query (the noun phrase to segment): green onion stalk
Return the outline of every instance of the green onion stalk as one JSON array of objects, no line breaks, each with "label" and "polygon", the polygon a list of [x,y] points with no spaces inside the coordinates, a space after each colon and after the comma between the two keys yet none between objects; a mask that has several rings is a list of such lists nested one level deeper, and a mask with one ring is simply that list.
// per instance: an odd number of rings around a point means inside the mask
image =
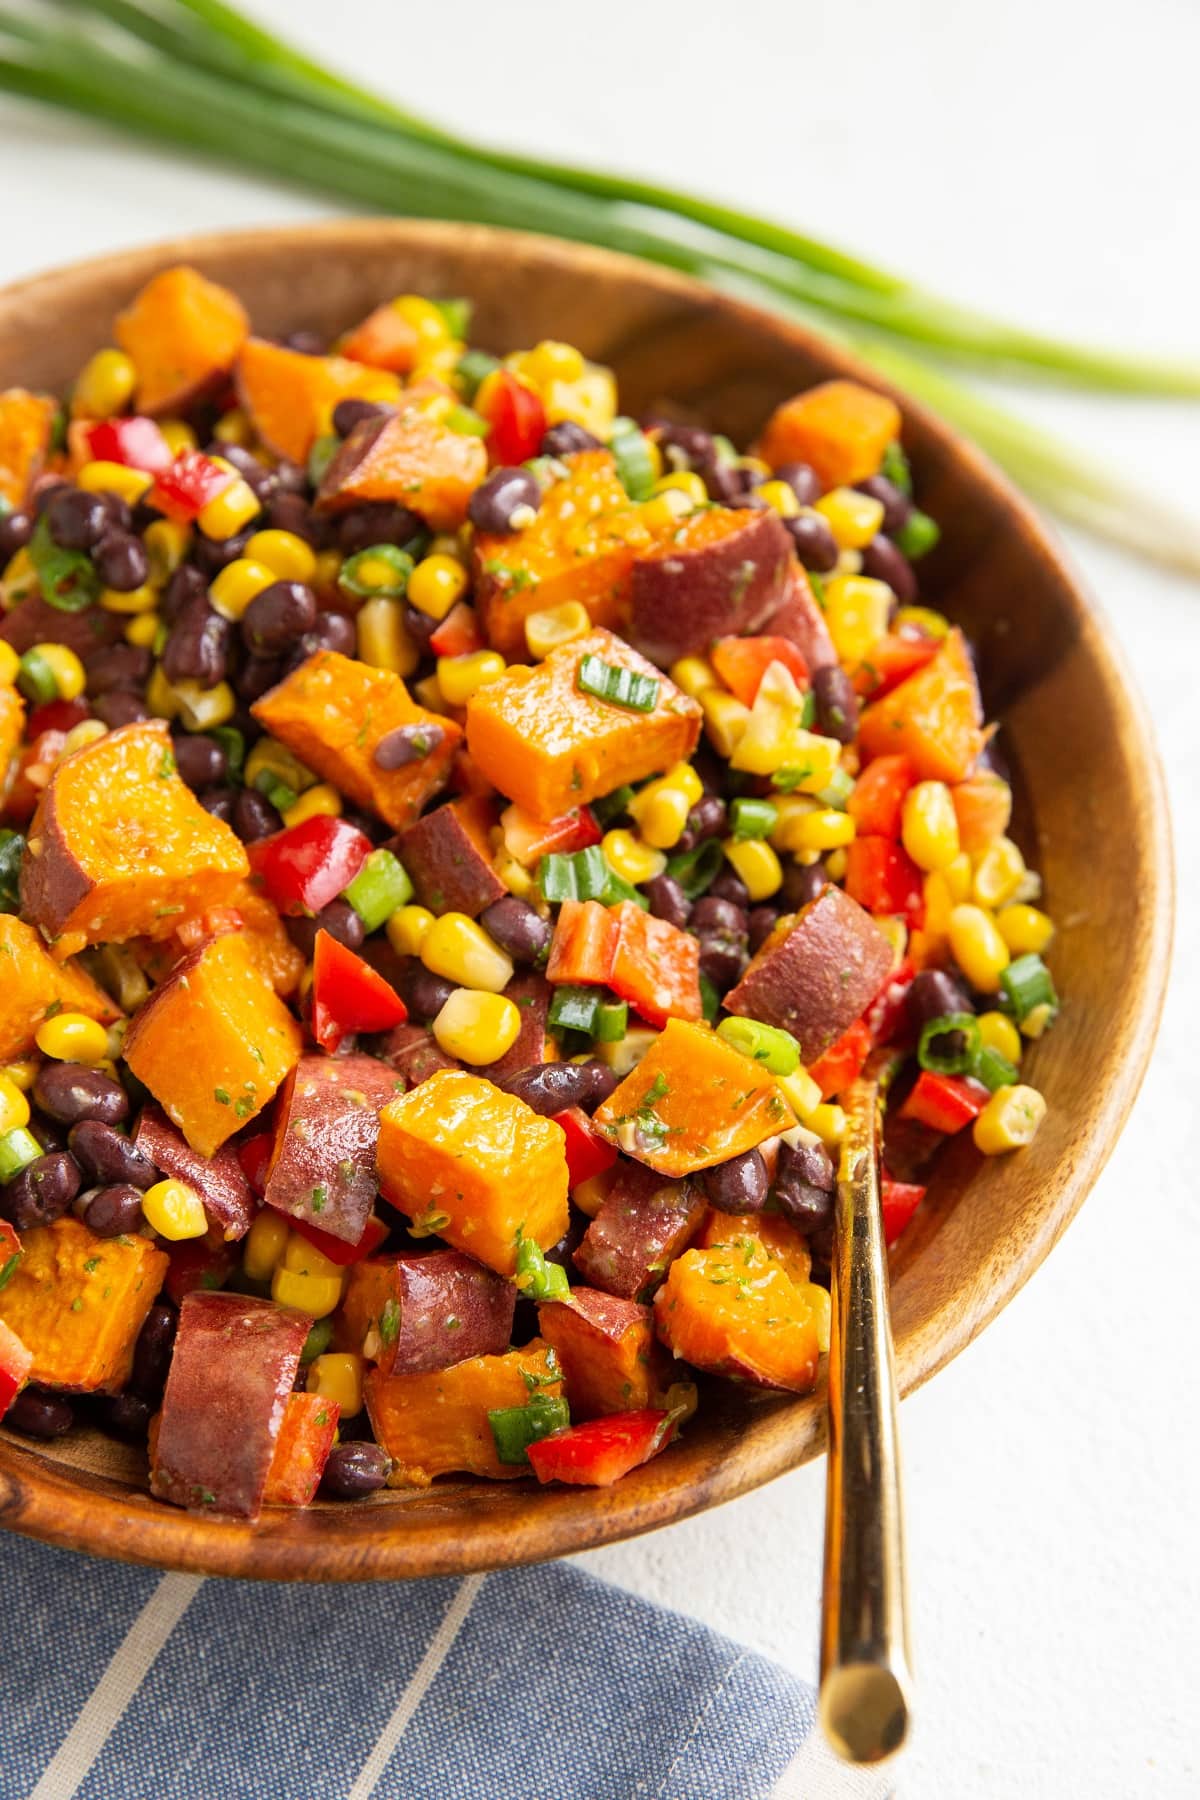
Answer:
[{"label": "green onion stalk", "polygon": [[648,259],[835,330],[864,360],[972,436],[1034,497],[1071,521],[1156,559],[1200,573],[1200,531],[1156,501],[1131,493],[1128,482],[994,404],[938,365],[949,359],[994,374],[1036,375],[1108,392],[1187,398],[1200,397],[1200,362],[1124,355],[1039,336],[938,298],[892,274],[775,222],[662,185],[520,155],[460,138],[323,67],[222,0],[34,0],[19,14],[0,8],[0,91],[96,119],[135,134],[333,195],[364,209],[541,231]]}]

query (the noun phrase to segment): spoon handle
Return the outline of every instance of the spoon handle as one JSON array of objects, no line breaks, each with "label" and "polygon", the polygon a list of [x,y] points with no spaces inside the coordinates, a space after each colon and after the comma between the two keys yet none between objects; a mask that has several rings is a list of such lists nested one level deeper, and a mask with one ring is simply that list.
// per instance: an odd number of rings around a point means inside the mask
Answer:
[{"label": "spoon handle", "polygon": [[910,1676],[895,1372],[890,1322],[889,1285],[879,1195],[880,1114],[883,1078],[860,1078],[842,1100],[848,1117],[837,1187],[828,1391],[828,1450],[819,1710],[823,1730],[835,1753],[853,1764],[875,1763],[895,1752],[905,1740],[910,1718]]}]

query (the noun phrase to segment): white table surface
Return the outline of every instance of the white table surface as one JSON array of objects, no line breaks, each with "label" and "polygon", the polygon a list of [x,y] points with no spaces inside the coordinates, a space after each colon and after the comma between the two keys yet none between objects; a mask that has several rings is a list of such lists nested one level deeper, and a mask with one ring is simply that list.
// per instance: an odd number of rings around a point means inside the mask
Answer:
[{"label": "white table surface", "polygon": [[[1100,342],[1200,352],[1195,184],[1200,154],[1194,71],[1200,63],[1200,12],[1191,0],[1145,0],[1134,10],[1070,0],[1009,0],[1004,8],[931,0],[657,6],[614,0],[597,9],[550,0],[412,8],[381,0],[331,7],[312,0],[259,0],[259,12],[330,58],[465,131],[678,181],[785,218],[998,314]],[[1195,1549],[1198,1393],[1193,1293],[1200,1250],[1195,1104],[1200,916],[1195,780],[1200,769],[1200,588],[1073,537],[1069,546],[1118,631],[1153,714],[1174,792],[1181,897],[1178,964],[1155,1061],[1119,1149],[1080,1217],[1040,1273],[975,1346],[902,1408],[921,1716],[898,1776],[903,1800],[1124,1800],[1200,1793],[1200,1580]],[[0,278],[193,228],[285,221],[337,210],[294,192],[181,162],[66,119],[0,103]],[[814,1673],[823,1491],[820,1463],[710,1515],[583,1559],[594,1572],[696,1615],[810,1676]],[[1198,409],[1039,393],[1020,402],[1151,489],[1193,508],[1200,483]],[[1104,855],[1119,855],[1123,820],[1113,816]]]}]

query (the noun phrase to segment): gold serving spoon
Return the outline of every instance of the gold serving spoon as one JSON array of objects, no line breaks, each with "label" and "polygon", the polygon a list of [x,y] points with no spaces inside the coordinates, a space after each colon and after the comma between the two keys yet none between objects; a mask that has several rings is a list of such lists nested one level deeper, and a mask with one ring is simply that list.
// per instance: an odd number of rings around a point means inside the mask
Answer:
[{"label": "gold serving spoon", "polygon": [[880,1206],[879,1161],[882,1101],[896,1064],[892,1057],[875,1058],[841,1101],[848,1116],[837,1183],[832,1291],[832,1323],[828,1375],[828,1442],[819,1716],[826,1739],[841,1758],[856,1764],[877,1763],[900,1749],[909,1727],[911,1686],[894,1358],[890,1323],[889,1282]]}]

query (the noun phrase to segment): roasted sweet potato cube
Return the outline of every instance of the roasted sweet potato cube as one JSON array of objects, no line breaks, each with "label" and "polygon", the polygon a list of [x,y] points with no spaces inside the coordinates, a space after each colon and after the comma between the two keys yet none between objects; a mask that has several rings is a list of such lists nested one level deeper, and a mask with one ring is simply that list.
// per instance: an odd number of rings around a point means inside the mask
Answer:
[{"label": "roasted sweet potato cube", "polygon": [[229,933],[209,941],[183,960],[134,1015],[124,1043],[124,1059],[196,1151],[207,1158],[265,1107],[302,1054],[300,1027],[263,975],[240,933]]},{"label": "roasted sweet potato cube", "polygon": [[142,1109],[134,1136],[135,1144],[165,1176],[180,1180],[200,1194],[210,1225],[210,1236],[216,1232],[225,1242],[235,1242],[245,1236],[259,1208],[233,1145],[225,1144],[211,1158],[196,1153],[158,1107],[148,1105]]},{"label": "roasted sweet potato cube", "polygon": [[306,1506],[314,1499],[337,1433],[340,1411],[338,1403],[315,1393],[293,1392],[288,1397],[262,1495],[262,1505]]},{"label": "roasted sweet potato cube", "polygon": [[506,1277],[515,1273],[518,1244],[524,1237],[549,1250],[565,1233],[568,1222],[568,1178],[563,1130],[480,1075],[452,1070],[438,1072],[412,1091],[386,1105],[381,1115],[377,1162],[380,1190],[407,1216]]},{"label": "roasted sweet potato cube", "polygon": [[803,1290],[793,1283],[778,1263],[738,1245],[689,1250],[673,1263],[653,1305],[659,1337],[675,1355],[704,1371],[740,1379],[760,1386],[804,1393],[815,1385],[819,1360],[816,1315]]},{"label": "roasted sweet potato cube", "polygon": [[883,697],[866,708],[861,717],[859,743],[867,759],[886,754],[903,754],[909,757],[918,780],[963,781],[983,748],[982,709],[975,671],[960,629],[951,630],[932,659]]},{"label": "roasted sweet potato cube", "polygon": [[[446,784],[463,733],[449,717],[436,717],[414,703],[401,677],[331,651],[317,651],[253,706],[253,715],[263,727],[339,790],[355,805],[376,813],[397,832],[414,823],[428,801]],[[381,740],[401,726],[436,726],[429,755],[396,768],[381,768],[374,757]]]},{"label": "roasted sweet potato cube", "polygon": [[417,328],[394,303],[389,301],[375,308],[351,331],[338,340],[335,347],[340,355],[376,368],[402,374],[410,373],[420,356],[422,340]]},{"label": "roasted sweet potato cube", "polygon": [[635,1068],[596,1111],[595,1124],[627,1154],[663,1175],[680,1177],[731,1159],[791,1127],[795,1119],[773,1076],[707,1027],[672,1018]]},{"label": "roasted sweet potato cube", "polygon": [[487,474],[487,453],[482,438],[454,431],[426,413],[412,408],[394,415],[377,415],[355,427],[334,457],[323,478],[315,502],[318,512],[336,512],[371,502],[393,502],[417,514],[435,531],[452,531],[464,523],[470,495]]},{"label": "roasted sweet potato cube", "polygon": [[251,418],[258,437],[276,454],[304,466],[317,438],[331,433],[333,412],[341,399],[368,398],[376,401],[399,397],[399,387],[365,365],[337,356],[310,355],[250,336],[242,347],[237,360],[236,378],[240,402]]},{"label": "roasted sweet potato cube", "polygon": [[671,1261],[685,1249],[700,1228],[706,1204],[697,1189],[687,1182],[670,1179],[636,1163],[621,1163],[598,1210],[574,1255],[575,1265],[591,1285],[628,1300],[638,1300],[651,1294]]},{"label": "roasted sweet potato cube", "polygon": [[393,1481],[424,1487],[439,1475],[460,1471],[497,1479],[520,1477],[523,1468],[499,1462],[487,1412],[524,1405],[532,1392],[555,1398],[563,1391],[557,1360],[547,1346],[535,1339],[524,1347],[498,1356],[475,1357],[436,1372],[387,1376],[377,1369],[369,1373],[364,1384],[367,1408],[376,1437],[394,1461]]},{"label": "roasted sweet potato cube", "polygon": [[725,998],[726,1010],[786,1030],[797,1038],[805,1064],[818,1058],[863,1012],[882,987],[892,965],[891,945],[869,914],[843,891],[832,884],[796,915],[782,919],[752,959],[735,988]]},{"label": "roasted sweet potato cube", "polygon": [[396,850],[413,883],[417,900],[437,913],[455,911],[474,917],[508,892],[495,870],[488,833],[496,820],[496,807],[484,796],[472,795],[443,804],[426,814],[400,835]]},{"label": "roasted sweet potato cube", "polygon": [[510,1344],[516,1296],[515,1286],[456,1249],[363,1261],[351,1267],[337,1328],[340,1343],[373,1359],[385,1374],[416,1374],[444,1368],[468,1358],[502,1354]]},{"label": "roasted sweet potato cube", "polygon": [[35,1228],[22,1234],[23,1256],[0,1294],[0,1317],[34,1355],[29,1378],[36,1383],[81,1392],[117,1392],[128,1382],[136,1339],[167,1274],[168,1256],[144,1237],[100,1238],[80,1221],[69,1214],[48,1226]]},{"label": "roasted sweet potato cube", "polygon": [[825,489],[852,485],[878,473],[887,447],[900,435],[901,414],[892,400],[849,380],[834,380],[818,385],[780,405],[770,417],[758,445],[758,453],[775,468],[792,461],[805,462],[815,470]]},{"label": "roasted sweet potato cube", "polygon": [[362,1053],[343,1056],[308,1055],[301,1058],[284,1085],[277,1108],[274,1144],[266,1175],[265,1201],[277,1210],[353,1245],[361,1240],[377,1194],[374,1167],[380,1108],[404,1089],[403,1081],[382,1061]]},{"label": "roasted sweet potato cube", "polygon": [[569,600],[583,604],[594,625],[620,629],[628,612],[633,558],[650,547],[652,538],[640,509],[631,505],[609,451],[596,449],[563,458],[568,474],[546,491],[534,522],[518,534],[477,534],[474,546],[475,595],[478,613],[488,640],[508,657],[525,655],[525,620],[532,612],[553,608]]},{"label": "roasted sweet potato cube", "polygon": [[776,1213],[732,1214],[709,1209],[695,1243],[696,1248],[708,1249],[720,1246],[748,1249],[751,1254],[777,1262],[792,1281],[802,1287],[810,1281],[811,1257],[807,1239],[791,1221]]},{"label": "roasted sweet potato cube", "polygon": [[538,1307],[539,1333],[558,1355],[573,1421],[658,1405],[667,1384],[667,1363],[655,1338],[651,1307],[600,1290],[575,1286],[568,1300],[545,1303]]},{"label": "roasted sweet potato cube", "polygon": [[13,509],[22,509],[28,500],[33,482],[43,469],[49,451],[59,404],[50,397],[15,388],[0,393],[0,497]]},{"label": "roasted sweet potato cube", "polygon": [[230,372],[249,331],[245,308],[232,292],[211,282],[190,266],[183,265],[165,270],[151,279],[115,321],[116,341],[132,360],[137,374],[136,409],[148,415],[178,411]]},{"label": "roasted sweet potato cube", "polygon": [[728,634],[754,633],[779,605],[784,596],[793,560],[793,544],[778,515],[770,510],[731,509],[718,506],[696,511],[681,522],[670,536],[639,553],[632,566],[630,639],[643,653],[664,666],[684,656],[704,653],[713,639]]},{"label": "roasted sweet potato cube", "polygon": [[83,969],[71,962],[58,963],[51,957],[38,933],[13,914],[0,914],[0,1058],[8,1062],[32,1050],[36,1032],[50,1010],[81,1012],[108,1026],[121,1017],[120,1010]]},{"label": "roasted sweet potato cube", "polygon": [[[690,756],[699,739],[701,708],[623,640],[603,629],[552,652],[536,669],[518,665],[473,695],[467,706],[467,742],[471,755],[498,789],[539,820],[551,820],[627,782],[633,784]],[[656,698],[648,711],[637,711],[579,689],[579,666],[586,655],[657,682]]]},{"label": "roasted sweet potato cube", "polygon": [[124,726],[62,759],[55,768],[31,822],[21,874],[22,912],[64,956],[94,943],[171,936],[182,914],[226,903],[250,870],[246,852],[230,827],[207,812],[178,775],[166,724],[158,720]]}]

